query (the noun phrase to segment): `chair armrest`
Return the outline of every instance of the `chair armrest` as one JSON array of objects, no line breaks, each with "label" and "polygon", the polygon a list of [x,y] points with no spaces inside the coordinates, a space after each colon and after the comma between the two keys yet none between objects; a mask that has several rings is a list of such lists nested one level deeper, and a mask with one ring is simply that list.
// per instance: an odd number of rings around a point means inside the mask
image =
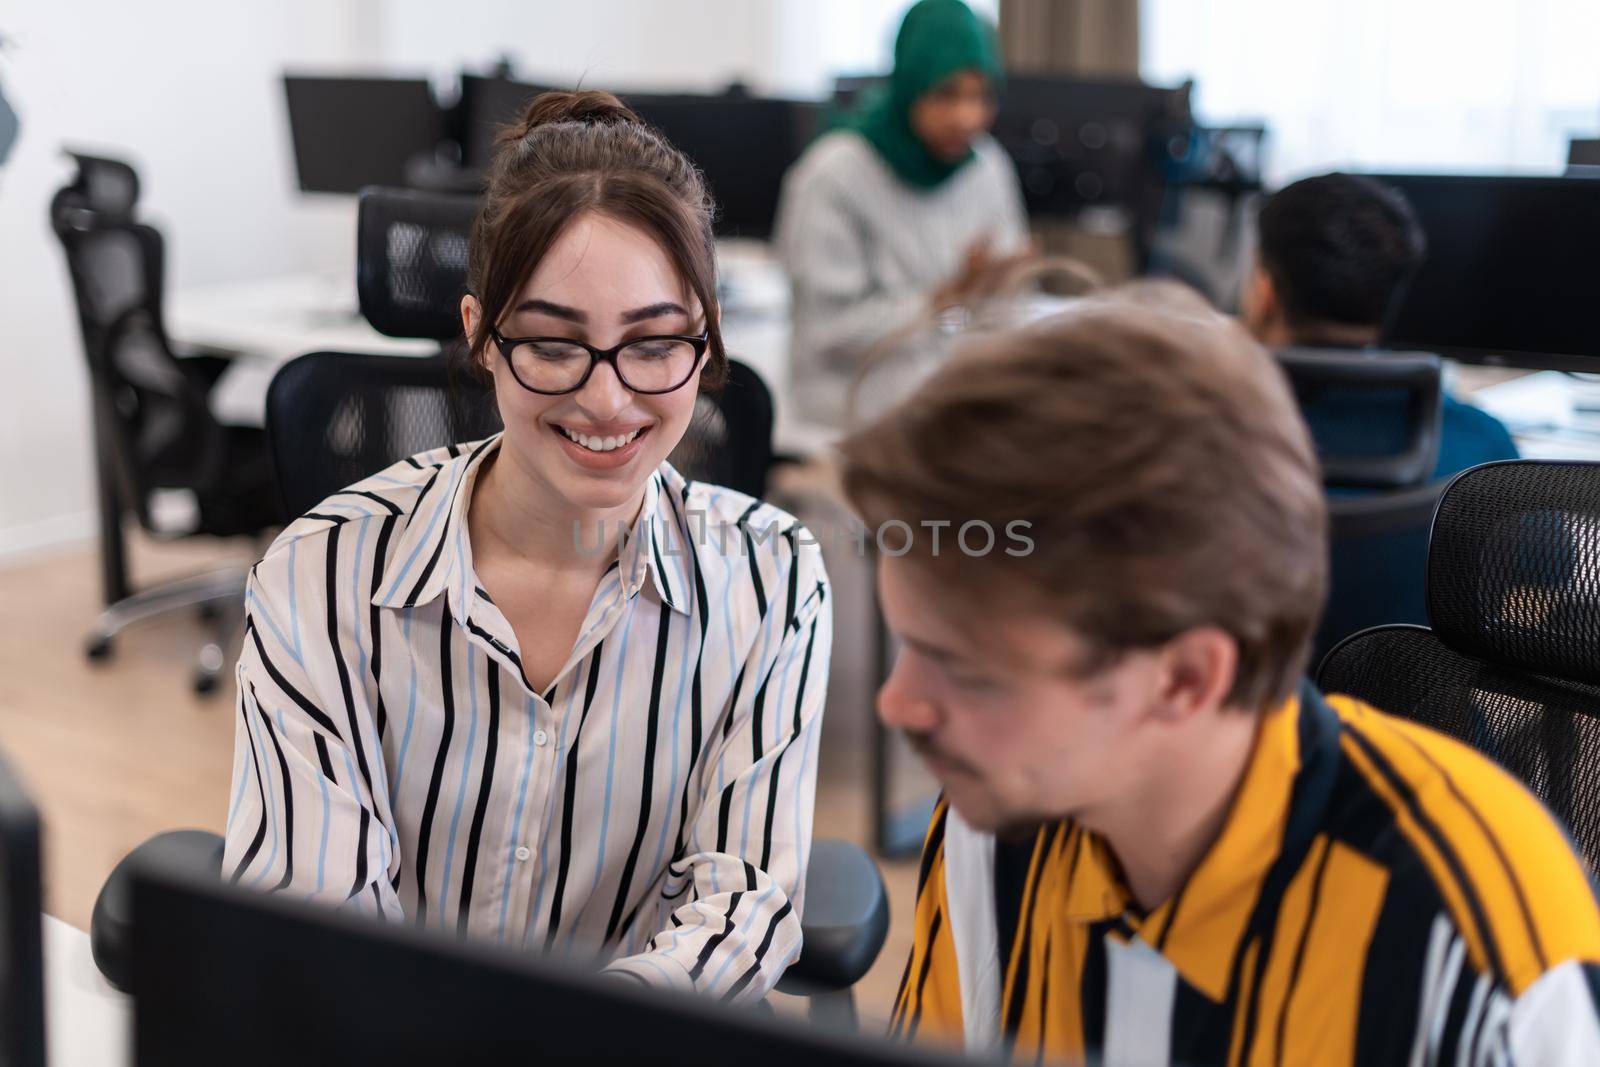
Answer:
[{"label": "chair armrest", "polygon": [[93,909],[89,931],[91,951],[97,967],[111,984],[124,992],[131,992],[130,981],[132,870],[138,863],[152,861],[167,867],[176,866],[220,873],[225,840],[219,834],[197,830],[177,830],[156,835],[133,850],[116,866],[102,888]]},{"label": "chair armrest", "polygon": [[884,881],[873,859],[858,845],[835,839],[816,839],[813,844],[807,877],[802,921],[803,945],[799,958],[789,967],[778,987],[781,992],[804,995],[848,989],[869,970],[881,950],[888,932],[889,910]]}]

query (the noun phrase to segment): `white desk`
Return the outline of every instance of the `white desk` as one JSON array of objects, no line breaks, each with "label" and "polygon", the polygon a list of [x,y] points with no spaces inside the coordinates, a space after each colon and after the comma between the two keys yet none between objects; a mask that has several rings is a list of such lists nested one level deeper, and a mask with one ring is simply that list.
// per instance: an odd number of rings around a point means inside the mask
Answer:
[{"label": "white desk", "polygon": [[425,356],[439,351],[434,341],[393,339],[380,334],[356,313],[354,291],[344,292],[337,280],[320,275],[299,275],[181,289],[171,295],[165,313],[168,332],[178,341],[236,351],[242,354],[213,389],[211,407],[219,419],[232,424],[263,426],[267,387],[279,367],[297,356],[320,350]]},{"label": "white desk", "polygon": [[1460,367],[1454,373],[1469,401],[1499,418],[1510,430],[1522,456],[1537,459],[1600,461],[1600,381],[1589,376],[1577,377],[1555,371],[1510,371],[1502,368]]},{"label": "white desk", "polygon": [[42,924],[45,994],[47,1063],[52,1067],[118,1067],[132,1062],[132,1000],[110,987],[93,963],[88,935],[47,914]]}]

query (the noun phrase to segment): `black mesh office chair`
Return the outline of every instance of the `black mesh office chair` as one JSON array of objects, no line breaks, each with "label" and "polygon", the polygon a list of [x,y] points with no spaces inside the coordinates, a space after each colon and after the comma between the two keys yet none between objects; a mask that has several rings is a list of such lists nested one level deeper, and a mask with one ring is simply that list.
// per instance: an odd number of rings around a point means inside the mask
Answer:
[{"label": "black mesh office chair", "polygon": [[1600,871],[1600,464],[1519,460],[1481,465],[1456,476],[1443,494],[1432,529],[1426,571],[1427,626],[1387,625],[1355,634],[1335,647],[1318,668],[1318,682],[1323,691],[1348,693],[1385,710],[1444,731],[1495,758],[1543,800],[1570,830],[1592,870]]},{"label": "black mesh office chair", "polygon": [[[299,515],[336,490],[415,452],[484,437],[500,427],[490,392],[470,381],[451,383],[444,359],[312,353],[280,369],[269,390],[267,420],[286,514]],[[460,330],[456,306],[464,286],[464,256],[452,257],[453,238],[467,216],[460,198],[371,190],[362,193],[358,280],[362,311],[374,326],[394,336],[420,336],[452,343]],[[812,1017],[835,1027],[854,1023],[852,987],[876,960],[888,932],[888,902],[880,871],[862,849],[847,842],[820,838],[813,842],[803,919],[804,948],[778,988],[810,998]],[[97,900],[90,930],[96,961],[108,978],[125,988],[129,921],[129,864],[152,849],[205,869],[220,869],[221,841],[215,834],[178,830],[152,839],[118,865]],[[755,457],[771,457],[771,399],[755,372],[738,365],[730,386],[716,402],[722,445],[739,457],[726,468],[755,480]],[[700,451],[708,464],[719,460],[708,442]],[[461,274],[449,277],[450,263],[459,263]]]},{"label": "black mesh office chair", "polygon": [[[105,610],[96,622],[85,651],[94,660],[109,656],[115,636],[130,623],[169,611],[197,606],[210,612],[215,630],[198,657],[193,685],[201,693],[215,688],[223,665],[223,650],[239,616],[246,567],[241,564],[135,592],[129,583],[123,524],[128,513],[154,538],[260,535],[277,520],[271,492],[271,470],[261,430],[220,425],[208,408],[208,394],[228,362],[217,354],[181,351],[168,341],[162,319],[164,248],[160,232],[135,220],[138,178],[126,162],[73,154],[79,173],[51,200],[51,224],[64,249],[77,306],[92,393]],[[177,501],[186,515],[176,524],[166,521],[155,503],[159,493]]]},{"label": "black mesh office chair", "polygon": [[277,471],[279,496],[286,522],[311,510],[324,498],[405,457],[441,446],[479,440],[502,429],[491,391],[471,380],[452,381],[445,359],[317,351],[295,359],[277,371],[268,390],[267,425]]},{"label": "black mesh office chair", "polygon": [[1329,598],[1313,644],[1313,662],[1344,637],[1376,624],[1424,621],[1423,580],[1428,530],[1444,482],[1430,482],[1440,449],[1442,397],[1440,358],[1431,354],[1329,349],[1286,349],[1276,355],[1316,436],[1323,425],[1319,412],[1336,426],[1360,419],[1394,447],[1370,452],[1348,452],[1349,440],[1316,441],[1325,485],[1329,489],[1330,547]]}]

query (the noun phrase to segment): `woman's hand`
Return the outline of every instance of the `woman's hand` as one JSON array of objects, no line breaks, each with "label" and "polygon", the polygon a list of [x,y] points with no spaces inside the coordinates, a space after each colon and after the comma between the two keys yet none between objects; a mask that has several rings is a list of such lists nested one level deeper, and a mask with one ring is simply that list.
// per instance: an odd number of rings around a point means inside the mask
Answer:
[{"label": "woman's hand", "polygon": [[998,293],[1018,269],[1038,260],[1040,253],[1036,242],[1030,241],[1027,247],[1021,252],[997,256],[992,253],[990,237],[985,236],[974,242],[966,251],[961,271],[930,293],[930,303],[934,311],[979,302]]}]

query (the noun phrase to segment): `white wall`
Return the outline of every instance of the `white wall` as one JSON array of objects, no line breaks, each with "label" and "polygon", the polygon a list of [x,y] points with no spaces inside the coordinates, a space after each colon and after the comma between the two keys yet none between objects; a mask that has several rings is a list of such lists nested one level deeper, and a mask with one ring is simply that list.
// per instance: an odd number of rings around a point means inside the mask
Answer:
[{"label": "white wall", "polygon": [[1141,71],[1146,79],[1163,84],[1196,79],[1196,109],[1203,119],[1219,123],[1242,118],[1265,119],[1269,127],[1268,177],[1274,183],[1335,168],[1487,172],[1514,170],[1560,173],[1569,136],[1600,132],[1600,4],[1592,0],[1251,0],[1141,0]]},{"label": "white wall", "polygon": [[0,57],[0,80],[22,123],[20,139],[0,175],[0,456],[0,559],[92,534],[92,457],[84,364],[63,257],[47,221],[47,202],[73,169],[59,154],[64,143],[128,156],[140,169],[145,213],[164,228],[169,242],[169,286],[309,269],[330,269],[349,254],[354,232],[348,206],[337,201],[306,202],[295,190],[279,77],[283,64],[374,61],[373,28],[364,3],[163,0],[134,4],[105,0],[71,3],[36,2],[0,8],[0,31],[12,44]]},{"label": "white wall", "polygon": [[[382,51],[386,60],[401,67],[430,71],[447,81],[459,68],[486,69],[502,56],[510,58],[519,75],[531,80],[612,89],[719,89],[735,78],[761,92],[807,97],[826,96],[834,74],[885,70],[890,62],[894,34],[911,0],[593,0],[587,3],[529,3],[524,0],[479,0],[447,6],[427,0],[388,0],[383,5]],[[974,8],[994,20],[999,0],[968,0]]]},{"label": "white wall", "polygon": [[487,69],[501,54],[510,57],[519,76],[593,88],[659,88],[712,89],[736,77],[758,84],[766,59],[766,28],[776,4],[735,0],[607,0],[529,3],[524,0],[479,0],[445,5],[432,0],[389,0],[383,5],[382,48],[387,61],[399,68],[427,70],[448,81],[460,68]]}]

